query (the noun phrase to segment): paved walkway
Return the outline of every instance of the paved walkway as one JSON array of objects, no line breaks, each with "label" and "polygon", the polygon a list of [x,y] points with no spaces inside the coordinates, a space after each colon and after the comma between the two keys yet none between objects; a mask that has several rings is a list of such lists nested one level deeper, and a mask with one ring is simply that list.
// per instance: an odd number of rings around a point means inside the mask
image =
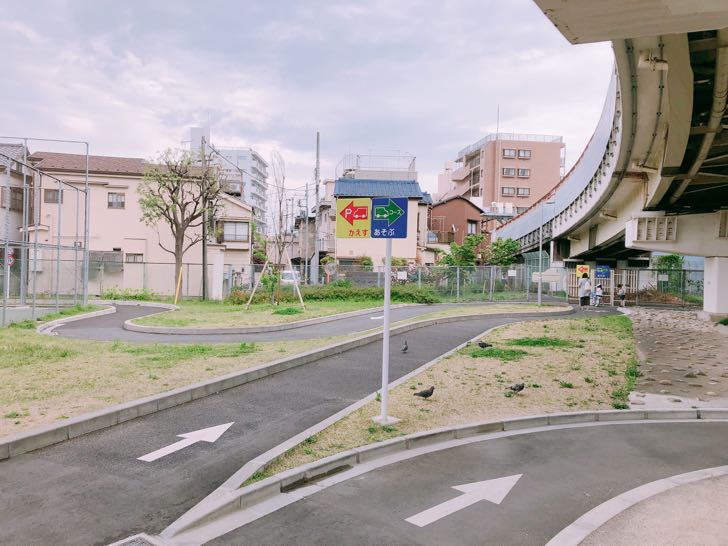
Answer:
[{"label": "paved walkway", "polygon": [[719,331],[712,323],[698,319],[694,311],[635,308],[630,310],[639,354],[642,361],[641,370],[642,374],[631,397],[632,407],[669,408],[677,409],[681,407],[728,407],[728,337]]},{"label": "paved walkway", "polygon": [[[435,545],[543,545],[586,512],[627,491],[654,481],[725,464],[724,454],[728,446],[728,423],[723,422],[620,424],[568,428],[502,437],[429,453],[389,465],[323,489],[210,542],[216,545],[342,544]],[[464,501],[463,489],[455,491],[453,487],[520,475],[515,484],[489,496],[487,487],[497,487],[492,482],[485,486],[483,500]],[[593,541],[588,544],[673,544],[660,530],[672,526],[652,519],[652,540],[629,542]],[[455,504],[455,511],[439,507],[422,527],[407,520],[444,503]],[[678,544],[708,544],[697,540],[687,540]],[[701,482],[706,489],[719,482]],[[721,518],[721,514],[713,512],[709,516]]]},{"label": "paved walkway", "polygon": [[[381,309],[357,316],[344,318],[334,321],[324,322],[287,330],[266,333],[246,334],[200,334],[191,339],[189,335],[160,334],[136,332],[123,329],[123,323],[127,320],[160,312],[159,308],[137,305],[117,305],[116,313],[70,322],[54,330],[58,335],[72,338],[110,341],[117,340],[131,342],[182,343],[236,342],[243,341],[266,341],[306,339],[344,335],[361,332],[381,326],[383,313]],[[391,309],[391,322],[413,319],[425,314],[452,309],[459,306],[464,314],[475,311],[475,306],[452,304],[439,304],[435,305],[413,305]]]},{"label": "paved walkway", "polygon": [[[158,533],[207,495],[248,461],[376,390],[380,386],[381,342],[376,342],[204,398],[49,447],[0,462],[0,545],[72,545],[105,544],[142,531]],[[403,355],[397,350],[403,336],[393,336],[389,378],[394,380],[489,328],[529,317],[483,318],[422,328],[406,333],[409,352]],[[197,443],[152,463],[136,460],[142,455],[179,441],[179,434],[229,422],[235,422],[215,444]]]}]

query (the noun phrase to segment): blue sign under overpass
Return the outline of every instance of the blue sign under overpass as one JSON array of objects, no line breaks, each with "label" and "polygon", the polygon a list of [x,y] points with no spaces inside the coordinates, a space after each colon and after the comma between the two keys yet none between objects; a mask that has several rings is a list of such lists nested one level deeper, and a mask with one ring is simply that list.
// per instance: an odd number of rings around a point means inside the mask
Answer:
[{"label": "blue sign under overpass", "polygon": [[408,198],[372,198],[371,215],[371,237],[387,239],[390,238],[407,238],[407,222]]}]

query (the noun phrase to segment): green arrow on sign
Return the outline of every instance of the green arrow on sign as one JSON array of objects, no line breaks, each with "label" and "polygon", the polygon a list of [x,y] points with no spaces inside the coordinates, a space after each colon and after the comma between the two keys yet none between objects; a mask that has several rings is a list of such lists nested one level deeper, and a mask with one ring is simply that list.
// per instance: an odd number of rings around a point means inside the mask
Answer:
[{"label": "green arrow on sign", "polygon": [[406,212],[390,199],[388,204],[385,206],[375,206],[374,217],[377,220],[387,220],[389,227],[401,217]]}]

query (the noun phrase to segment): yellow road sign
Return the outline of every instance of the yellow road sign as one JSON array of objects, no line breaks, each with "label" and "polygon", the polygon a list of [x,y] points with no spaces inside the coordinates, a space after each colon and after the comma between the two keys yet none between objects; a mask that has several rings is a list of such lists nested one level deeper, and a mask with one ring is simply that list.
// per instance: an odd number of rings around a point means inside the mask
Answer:
[{"label": "yellow road sign", "polygon": [[336,238],[369,238],[371,235],[371,198],[337,198],[336,233]]}]

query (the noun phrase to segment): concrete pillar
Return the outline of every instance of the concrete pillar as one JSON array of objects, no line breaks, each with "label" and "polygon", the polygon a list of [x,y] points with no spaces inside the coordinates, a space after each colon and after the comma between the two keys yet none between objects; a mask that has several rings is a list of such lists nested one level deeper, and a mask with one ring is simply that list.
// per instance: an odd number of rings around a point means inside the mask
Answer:
[{"label": "concrete pillar", "polygon": [[219,247],[213,249],[209,248],[213,245],[208,245],[209,250],[208,251],[210,262],[213,265],[208,287],[210,299],[219,301],[223,299],[224,265],[224,259],[225,253],[223,248]]},{"label": "concrete pillar", "polygon": [[712,319],[710,320],[728,317],[728,257],[706,257],[704,261],[704,289],[703,318]]}]

